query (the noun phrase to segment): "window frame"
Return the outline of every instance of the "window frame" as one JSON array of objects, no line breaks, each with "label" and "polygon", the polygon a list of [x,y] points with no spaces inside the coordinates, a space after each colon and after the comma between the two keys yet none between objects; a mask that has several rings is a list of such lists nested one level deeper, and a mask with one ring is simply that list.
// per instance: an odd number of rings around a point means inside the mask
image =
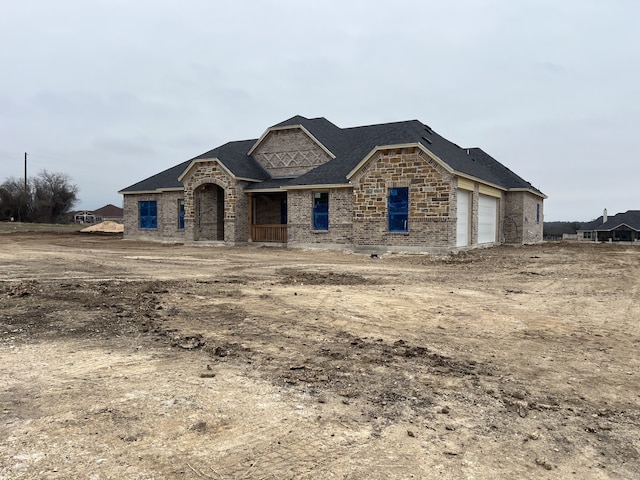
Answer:
[{"label": "window frame", "polygon": [[[329,191],[314,191],[312,194],[312,229],[315,231],[329,231]],[[320,202],[323,198],[327,200],[324,202]]]},{"label": "window frame", "polygon": [[[387,228],[390,233],[405,233],[409,232],[409,187],[394,187],[389,189],[387,197]],[[399,222],[402,222],[401,228],[397,226]]]},{"label": "window frame", "polygon": [[157,200],[140,200],[138,203],[139,228],[145,230],[154,230],[158,228]]},{"label": "window frame", "polygon": [[178,206],[178,230],[184,230],[185,228],[184,220],[185,210],[185,203],[184,198],[182,198],[177,200]]}]

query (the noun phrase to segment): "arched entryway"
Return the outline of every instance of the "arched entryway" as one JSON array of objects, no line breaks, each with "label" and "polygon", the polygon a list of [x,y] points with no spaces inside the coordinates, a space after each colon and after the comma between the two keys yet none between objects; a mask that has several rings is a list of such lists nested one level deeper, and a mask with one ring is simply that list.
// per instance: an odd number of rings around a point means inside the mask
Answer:
[{"label": "arched entryway", "polygon": [[225,237],[224,224],[224,214],[225,208],[224,189],[217,185],[210,183],[206,183],[196,188],[194,192],[194,241],[224,241]]}]

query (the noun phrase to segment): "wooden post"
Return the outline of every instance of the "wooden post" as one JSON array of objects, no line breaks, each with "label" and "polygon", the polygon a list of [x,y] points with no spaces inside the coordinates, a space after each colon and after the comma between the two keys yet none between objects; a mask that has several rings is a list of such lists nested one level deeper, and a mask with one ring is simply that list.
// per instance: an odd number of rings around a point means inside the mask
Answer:
[{"label": "wooden post", "polygon": [[249,193],[248,206],[248,216],[249,216],[248,220],[249,228],[248,227],[249,242],[253,242],[253,219],[254,197],[252,193]]}]

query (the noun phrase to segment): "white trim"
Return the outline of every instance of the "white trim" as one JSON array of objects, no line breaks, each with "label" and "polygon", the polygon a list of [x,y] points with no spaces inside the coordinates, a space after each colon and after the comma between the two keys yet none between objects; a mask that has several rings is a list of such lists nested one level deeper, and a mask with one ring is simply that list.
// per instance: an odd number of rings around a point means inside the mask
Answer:
[{"label": "white trim", "polygon": [[143,194],[155,194],[165,192],[176,191],[181,192],[179,191],[184,191],[184,187],[172,187],[168,188],[160,188],[153,190],[148,190],[130,191],[124,192],[126,191],[118,191],[117,193],[122,195]]},{"label": "white trim", "polygon": [[543,199],[548,199],[548,196],[540,192],[537,192],[531,189],[522,187],[517,187],[519,188],[514,188],[507,190],[510,192],[528,192]]},{"label": "white trim", "polygon": [[600,229],[596,228],[595,231],[604,232],[610,232],[614,230],[623,226],[625,226],[632,230],[636,232],[640,231],[640,230],[637,229],[628,224],[623,222],[624,223],[621,223],[616,226],[609,229]]},{"label": "white trim", "polygon": [[306,185],[302,185],[284,186],[279,188],[285,190],[299,190],[320,189],[325,190],[339,188],[353,188],[353,185],[349,183],[350,184],[322,184]]},{"label": "white trim", "polygon": [[197,163],[205,163],[210,162],[217,163],[220,168],[230,177],[235,180],[241,180],[255,182],[261,182],[262,180],[244,177],[238,177],[233,174],[223,163],[220,159],[216,157],[210,158],[202,158],[193,160],[178,178],[178,181],[182,182],[183,180],[189,172],[189,171],[193,169]]},{"label": "white trim", "polygon": [[266,130],[256,142],[249,151],[246,155],[252,155],[257,148],[268,135],[270,133],[276,131],[280,131],[298,129],[302,130],[311,140],[315,143],[326,153],[333,159],[337,157],[327,148],[314,136],[303,126],[299,124],[295,125],[292,125],[276,127],[272,127]]},{"label": "white trim", "polygon": [[250,194],[255,193],[282,193],[283,189],[280,187],[271,187],[273,188],[256,189],[244,190],[244,193]]},{"label": "white trim", "polygon": [[474,181],[475,182],[503,191],[510,191],[509,189],[499,185],[487,181],[471,175],[455,171],[455,174],[459,177]]},{"label": "white trim", "polygon": [[409,148],[414,147],[419,149],[425,153],[450,173],[460,177],[464,178],[504,191],[512,192],[525,191],[533,194],[544,199],[549,198],[545,195],[527,188],[516,188],[510,189],[462,172],[460,172],[454,169],[419,142],[415,143],[377,146],[356,165],[347,175],[347,179],[351,179],[379,150],[387,150],[403,148]]},{"label": "white trim", "polygon": [[365,156],[347,175],[347,179],[351,180],[351,179],[375,154],[379,151],[406,148],[417,148],[422,151],[435,161],[447,171],[452,174],[457,173],[448,164],[443,161],[436,155],[418,142],[419,143],[413,143],[377,146],[372,149],[370,153]]}]

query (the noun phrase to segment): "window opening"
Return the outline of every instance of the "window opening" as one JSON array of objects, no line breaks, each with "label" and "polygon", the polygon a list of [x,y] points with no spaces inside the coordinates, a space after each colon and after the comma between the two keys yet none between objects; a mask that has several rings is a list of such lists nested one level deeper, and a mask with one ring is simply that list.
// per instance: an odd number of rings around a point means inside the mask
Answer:
[{"label": "window opening", "polygon": [[185,204],[184,199],[179,199],[178,202],[178,229],[183,230],[185,227],[184,219],[185,213]]},{"label": "window opening", "polygon": [[141,229],[157,229],[157,201],[139,201],[139,223]]},{"label": "window opening", "polygon": [[313,201],[313,230],[328,230],[328,211],[329,197],[328,192],[314,192]]},{"label": "window opening", "polygon": [[400,188],[394,188],[390,189],[388,199],[388,227],[390,232],[408,232],[408,218],[409,196],[409,191],[408,187],[402,187]]}]

